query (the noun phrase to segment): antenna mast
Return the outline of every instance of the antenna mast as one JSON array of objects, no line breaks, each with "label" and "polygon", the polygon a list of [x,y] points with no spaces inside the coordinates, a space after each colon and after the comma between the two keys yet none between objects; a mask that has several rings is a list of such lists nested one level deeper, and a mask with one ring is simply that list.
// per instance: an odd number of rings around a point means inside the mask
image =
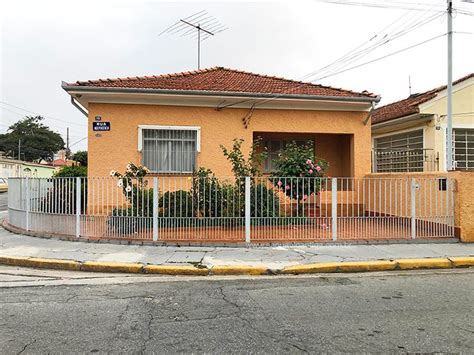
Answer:
[{"label": "antenna mast", "polygon": [[183,37],[190,37],[193,39],[197,39],[197,65],[199,71],[201,62],[201,42],[215,35],[228,29],[225,25],[221,24],[218,20],[208,14],[206,10],[203,10],[188,17],[181,19],[161,32],[160,36],[167,33],[172,35],[179,34]]}]

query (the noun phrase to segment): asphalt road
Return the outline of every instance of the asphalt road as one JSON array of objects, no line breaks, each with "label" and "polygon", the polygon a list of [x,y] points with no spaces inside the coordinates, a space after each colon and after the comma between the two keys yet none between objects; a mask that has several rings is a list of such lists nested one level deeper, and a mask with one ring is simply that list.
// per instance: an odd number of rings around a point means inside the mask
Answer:
[{"label": "asphalt road", "polygon": [[0,348],[4,354],[21,353],[76,353],[89,352],[96,353],[207,352],[214,353],[247,352],[283,353],[320,352],[472,352],[474,348],[474,305],[471,298],[474,293],[474,269],[444,272],[401,272],[303,277],[235,278],[190,278],[105,275],[81,273],[52,272],[0,267]]},{"label": "asphalt road", "polygon": [[8,193],[6,192],[4,193],[0,193],[0,211],[6,211],[8,207]]}]

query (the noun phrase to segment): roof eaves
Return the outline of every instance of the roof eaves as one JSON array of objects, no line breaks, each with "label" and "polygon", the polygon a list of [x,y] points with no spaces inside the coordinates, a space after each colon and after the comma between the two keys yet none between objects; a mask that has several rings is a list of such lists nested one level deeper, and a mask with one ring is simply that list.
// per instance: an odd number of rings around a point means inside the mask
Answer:
[{"label": "roof eaves", "polygon": [[112,92],[135,93],[166,94],[174,95],[219,96],[249,97],[252,98],[270,98],[319,100],[342,101],[365,102],[380,102],[380,96],[336,96],[314,95],[304,95],[300,94],[296,95],[289,94],[267,93],[234,92],[226,91],[214,91],[192,90],[155,89],[145,88],[133,88],[111,87],[101,87],[81,86],[71,85],[63,82],[62,88],[66,91],[101,92]]}]

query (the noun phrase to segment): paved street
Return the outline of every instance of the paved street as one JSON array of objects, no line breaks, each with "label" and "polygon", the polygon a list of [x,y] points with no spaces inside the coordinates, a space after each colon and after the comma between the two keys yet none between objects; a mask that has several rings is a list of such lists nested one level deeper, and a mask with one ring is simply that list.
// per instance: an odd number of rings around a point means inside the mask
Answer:
[{"label": "paved street", "polygon": [[472,352],[474,345],[474,314],[472,300],[474,289],[474,270],[401,272],[303,277],[216,277],[212,278],[116,275],[95,274],[0,267],[0,347],[4,354],[60,352],[122,352],[199,352],[223,353],[230,352],[264,352],[291,353],[324,351],[331,352]]},{"label": "paved street", "polygon": [[6,211],[8,207],[8,193],[0,193],[0,211]]}]

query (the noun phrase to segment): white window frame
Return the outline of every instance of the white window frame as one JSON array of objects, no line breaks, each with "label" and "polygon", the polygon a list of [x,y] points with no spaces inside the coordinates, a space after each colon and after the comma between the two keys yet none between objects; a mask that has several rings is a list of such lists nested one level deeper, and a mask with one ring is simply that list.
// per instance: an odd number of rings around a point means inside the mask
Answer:
[{"label": "white window frame", "polygon": [[[447,171],[447,153],[448,155],[447,146],[447,123],[445,122],[440,125],[443,131],[443,141],[442,139],[443,147],[444,164],[443,165],[444,171]],[[461,123],[453,122],[452,128],[455,129],[470,129],[474,128],[474,125],[471,123]],[[454,161],[454,155],[453,157],[453,163]]]},{"label": "white window frame", "polygon": [[[373,152],[376,148],[376,140],[380,138],[386,138],[388,137],[406,133],[410,133],[416,131],[422,131],[422,150],[426,149],[426,132],[427,128],[418,126],[416,127],[409,128],[401,130],[389,132],[384,134],[377,135],[372,137],[372,150]],[[376,162],[374,161],[371,163],[373,164],[372,169],[376,166]],[[422,171],[426,171],[424,165]],[[404,171],[400,171],[398,172],[402,172]]]},{"label": "white window frame", "polygon": [[196,131],[196,151],[199,153],[201,150],[201,126],[175,126],[155,125],[138,125],[138,151],[142,153],[143,145],[143,130],[147,129],[154,130],[175,130],[179,131],[188,130]]},{"label": "white window frame", "polygon": [[[138,125],[138,150],[142,155],[141,159],[143,160],[143,130],[165,130],[188,131],[196,131],[196,154],[201,151],[201,139],[200,135],[201,129],[199,126],[176,126],[154,125]],[[163,173],[164,174],[175,173],[179,174],[186,173],[190,172],[153,172],[159,174]]]}]

